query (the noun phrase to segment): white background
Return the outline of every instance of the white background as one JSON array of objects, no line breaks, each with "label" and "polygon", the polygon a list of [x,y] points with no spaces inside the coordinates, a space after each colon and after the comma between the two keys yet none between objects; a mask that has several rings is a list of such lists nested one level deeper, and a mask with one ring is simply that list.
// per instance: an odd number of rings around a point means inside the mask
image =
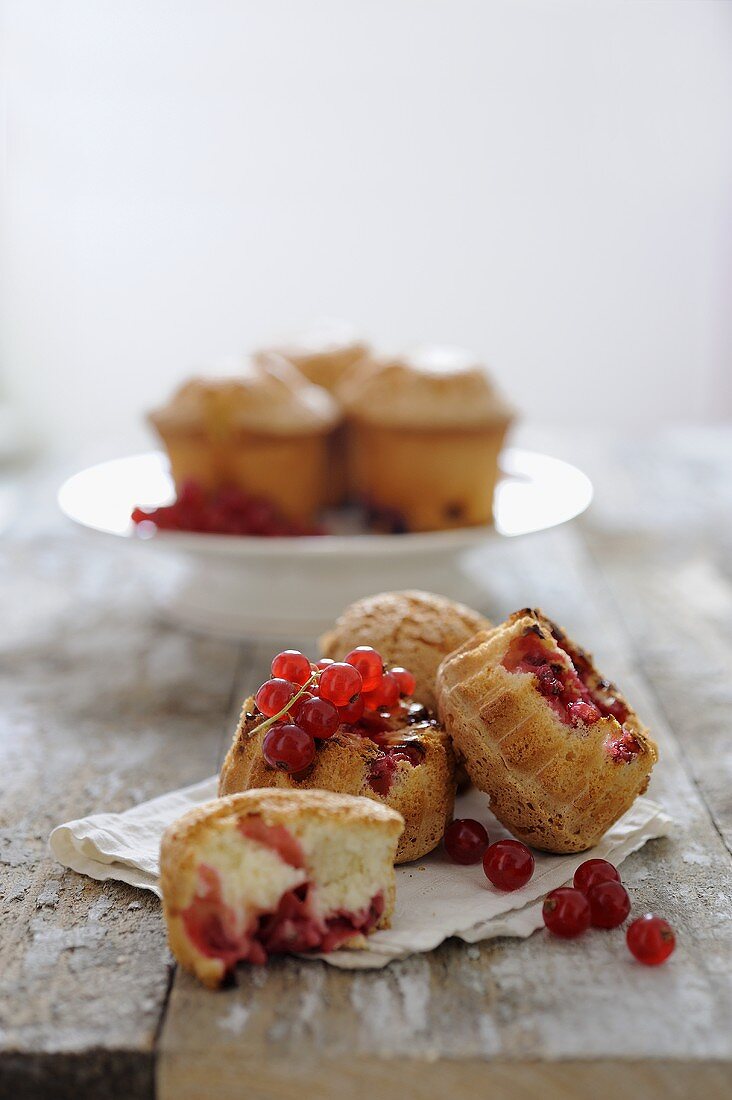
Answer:
[{"label": "white background", "polygon": [[37,439],[66,445],[141,432],[140,415],[195,366],[325,315],[348,317],[379,342],[445,341],[469,345],[487,358],[504,387],[531,420],[585,428],[610,424],[631,435],[674,420],[716,420],[732,414],[732,5],[725,2],[488,2],[484,0],[274,0],[215,2],[9,0],[2,8],[3,177],[0,394],[10,398]]}]

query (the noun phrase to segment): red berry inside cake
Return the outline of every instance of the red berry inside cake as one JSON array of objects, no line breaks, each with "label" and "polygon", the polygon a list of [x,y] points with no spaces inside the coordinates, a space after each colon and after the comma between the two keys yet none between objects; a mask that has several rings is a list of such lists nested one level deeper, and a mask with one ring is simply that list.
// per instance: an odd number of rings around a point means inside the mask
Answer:
[{"label": "red berry inside cake", "polygon": [[398,813],[373,801],[321,791],[260,790],[241,793],[192,810],[167,830],[161,847],[161,874],[164,908],[171,947],[179,962],[211,987],[218,986],[240,961],[263,965],[271,955],[294,952],[330,952],[344,945],[363,946],[365,935],[387,925],[394,903],[394,856],[403,821]]},{"label": "red berry inside cake", "polygon": [[[572,646],[562,631],[551,623],[551,637],[547,638],[538,626],[512,640],[501,664],[510,672],[529,673],[535,677],[537,689],[560,720],[566,725],[574,727],[593,725],[603,717],[614,717],[621,726],[629,716],[629,708],[610,682],[599,678],[586,654]],[[609,738],[606,748],[612,760],[619,763],[627,763],[641,752],[641,744],[630,729],[624,728]]]}]

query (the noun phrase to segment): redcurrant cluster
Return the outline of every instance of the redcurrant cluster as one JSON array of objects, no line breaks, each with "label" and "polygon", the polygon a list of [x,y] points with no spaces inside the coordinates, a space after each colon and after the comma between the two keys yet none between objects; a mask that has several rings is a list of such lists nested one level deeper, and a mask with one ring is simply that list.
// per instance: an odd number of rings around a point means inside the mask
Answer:
[{"label": "redcurrant cluster", "polygon": [[[616,867],[604,859],[593,858],[583,862],[574,873],[573,887],[561,887],[550,892],[545,898],[542,911],[544,922],[549,931],[562,938],[575,938],[591,927],[609,929],[617,927],[624,922],[630,913],[631,903]],[[491,844],[485,827],[474,819],[454,819],[446,829],[443,840],[445,851],[455,863],[472,866],[482,860],[484,873],[491,883],[500,890],[512,891],[522,888],[532,877],[535,867],[534,857],[525,844],[513,839],[504,839]],[[627,929],[626,940],[629,949],[637,960],[649,966],[659,965],[671,955],[675,947],[675,936],[670,926],[664,919],[649,913],[633,921]]]},{"label": "redcurrant cluster", "polygon": [[334,736],[343,724],[352,726],[394,709],[415,691],[415,677],[403,667],[386,668],[380,654],[370,646],[360,646],[352,650],[341,663],[325,658],[313,664],[301,651],[285,650],[274,658],[271,668],[272,677],[260,686],[255,696],[256,706],[265,719],[252,733],[267,729],[261,749],[268,764],[294,775],[304,772],[314,761],[317,742],[323,742]]},{"label": "redcurrant cluster", "polygon": [[[563,938],[575,938],[591,927],[609,929],[617,927],[625,921],[631,911],[631,902],[616,867],[604,859],[593,858],[583,862],[575,872],[572,887],[561,887],[550,892],[545,899],[542,912],[545,925],[554,934]],[[664,919],[649,913],[631,922],[626,933],[627,946],[636,959],[647,966],[659,965],[671,955],[675,946],[675,936],[670,926]]]},{"label": "redcurrant cluster", "polygon": [[293,522],[282,515],[271,501],[248,494],[234,486],[227,486],[207,492],[197,481],[187,480],[182,486],[176,499],[172,504],[152,509],[134,508],[130,517],[142,536],[154,533],[154,529],[187,531],[202,533],[280,537],[285,536],[319,535],[324,533],[322,529]]}]

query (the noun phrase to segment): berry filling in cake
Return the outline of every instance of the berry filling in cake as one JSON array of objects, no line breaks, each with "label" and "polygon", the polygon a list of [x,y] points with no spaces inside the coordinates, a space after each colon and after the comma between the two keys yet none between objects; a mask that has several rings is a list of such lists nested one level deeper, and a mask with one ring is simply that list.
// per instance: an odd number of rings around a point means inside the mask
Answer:
[{"label": "berry filling in cake", "polygon": [[372,899],[369,905],[357,911],[336,910],[323,917],[316,912],[313,903],[314,890],[311,883],[305,882],[282,894],[275,909],[263,912],[241,912],[224,901],[220,876],[213,867],[203,864],[198,868],[199,886],[195,899],[181,914],[187,935],[198,951],[206,957],[220,958],[228,972],[240,961],[263,965],[271,955],[294,952],[331,952],[358,934],[366,935],[376,927],[384,911],[383,895],[380,891]]},{"label": "berry filling in cake", "polygon": [[[571,646],[565,636],[558,631],[552,634],[560,653],[556,652],[539,628],[532,627],[521,636],[512,640],[503,659],[503,668],[512,673],[531,673],[534,677],[537,690],[542,694],[553,711],[564,724],[574,728],[592,725],[603,717],[613,716],[622,726],[630,712],[624,702],[615,696],[613,687],[608,681],[599,680],[593,685],[589,682],[596,678],[591,664],[585,655]],[[641,746],[630,730],[623,727],[620,735],[607,741],[607,751],[616,763],[629,763],[641,750]]]},{"label": "berry filling in cake", "polygon": [[298,869],[304,867],[305,863],[302,848],[297,839],[282,825],[267,825],[259,816],[251,815],[239,820],[237,824],[238,831],[245,837],[269,848],[277,853],[281,860],[290,866]]},{"label": "berry filling in cake", "polygon": [[[368,784],[375,792],[383,797],[387,797],[392,787],[399,763],[403,762],[412,767],[416,767],[423,763],[427,749],[417,736],[410,734],[405,735],[403,726],[395,730],[361,731],[382,750],[380,755],[369,764]],[[430,721],[424,725],[433,725]]]}]

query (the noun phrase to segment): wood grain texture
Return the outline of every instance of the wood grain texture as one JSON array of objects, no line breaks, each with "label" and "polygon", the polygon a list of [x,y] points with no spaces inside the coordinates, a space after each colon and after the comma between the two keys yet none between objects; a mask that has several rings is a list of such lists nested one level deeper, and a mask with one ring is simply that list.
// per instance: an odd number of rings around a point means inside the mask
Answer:
[{"label": "wood grain texture", "polygon": [[151,1096],[153,1089],[153,1047],[169,985],[170,966],[159,905],[153,896],[110,881],[104,885],[63,870],[48,857],[46,837],[55,823],[104,809],[119,809],[210,772],[230,704],[232,677],[239,656],[234,646],[178,634],[152,621],[127,558],[73,536],[59,534],[44,538],[19,539],[1,548],[0,597],[3,627],[0,637],[0,883],[0,1093],[10,1095],[95,1095],[95,1082],[104,1079],[106,1095]]},{"label": "wood grain texture", "polygon": [[[52,824],[99,809],[117,809],[213,772],[226,750],[240,700],[269,664],[272,646],[236,646],[186,635],[156,622],[142,594],[137,560],[103,540],[84,540],[66,532],[42,509],[0,549],[0,687],[3,699],[0,722],[0,1096],[107,1096],[191,1098],[340,1096],[494,1096],[499,1098],[613,1096],[625,1089],[640,1097],[727,1096],[732,1092],[732,888],[729,717],[732,658],[732,487],[729,432],[603,449],[596,440],[581,460],[597,481],[597,502],[582,525],[488,548],[474,563],[489,585],[485,610],[494,617],[537,603],[595,652],[600,668],[619,682],[659,741],[662,755],[649,792],[667,806],[677,822],[672,837],[650,843],[623,865],[636,912],[654,908],[672,920],[680,939],[673,962],[655,972],[632,962],[620,933],[590,932],[580,943],[566,943],[539,932],[528,940],[465,945],[457,941],[374,972],[341,972],[316,961],[278,960],[266,969],[240,968],[237,987],[210,994],[181,972],[172,975],[158,904],[152,897],[115,883],[98,884],[57,867],[46,856],[46,838]],[[291,645],[313,647],[311,639],[287,639]]]}]

